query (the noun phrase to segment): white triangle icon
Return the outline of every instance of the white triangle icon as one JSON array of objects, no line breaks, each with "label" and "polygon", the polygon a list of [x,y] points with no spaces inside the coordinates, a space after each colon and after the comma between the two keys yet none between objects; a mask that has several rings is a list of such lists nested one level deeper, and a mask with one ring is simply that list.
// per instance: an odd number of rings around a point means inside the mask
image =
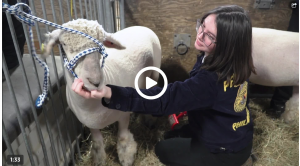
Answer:
[{"label": "white triangle icon", "polygon": [[157,83],[157,82],[148,77],[146,77],[146,89],[148,89],[156,85]]}]

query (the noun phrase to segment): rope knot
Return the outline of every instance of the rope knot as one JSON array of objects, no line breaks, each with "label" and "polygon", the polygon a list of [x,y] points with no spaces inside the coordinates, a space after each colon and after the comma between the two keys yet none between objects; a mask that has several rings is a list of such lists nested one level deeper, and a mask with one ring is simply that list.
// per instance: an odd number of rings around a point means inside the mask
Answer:
[{"label": "rope knot", "polygon": [[[34,26],[34,21],[30,20],[27,15],[29,14],[31,14],[31,12],[30,8],[27,4],[23,3],[18,3],[14,5],[11,6],[2,2],[2,8],[7,10],[4,10],[6,13],[13,14],[16,18],[17,19],[22,22],[24,22],[30,26]],[[22,6],[25,8],[22,10],[21,6]],[[27,12],[28,12],[28,14],[26,13]],[[24,11],[25,11],[26,11],[25,13]]]}]

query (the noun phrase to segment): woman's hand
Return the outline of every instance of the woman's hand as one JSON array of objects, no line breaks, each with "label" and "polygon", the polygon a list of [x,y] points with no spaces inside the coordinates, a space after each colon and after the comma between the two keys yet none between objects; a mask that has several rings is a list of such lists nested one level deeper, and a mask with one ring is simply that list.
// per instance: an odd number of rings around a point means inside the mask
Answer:
[{"label": "woman's hand", "polygon": [[98,99],[102,99],[104,97],[110,99],[111,97],[111,89],[109,87],[105,86],[99,91],[99,90],[88,91],[84,89],[83,90],[83,85],[84,85],[82,80],[80,79],[75,79],[72,85],[72,90],[83,97],[87,99],[93,98]]}]

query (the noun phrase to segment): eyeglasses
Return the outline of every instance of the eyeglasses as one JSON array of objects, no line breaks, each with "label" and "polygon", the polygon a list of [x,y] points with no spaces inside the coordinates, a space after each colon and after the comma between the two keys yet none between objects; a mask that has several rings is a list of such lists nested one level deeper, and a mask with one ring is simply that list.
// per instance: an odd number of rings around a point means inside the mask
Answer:
[{"label": "eyeglasses", "polygon": [[208,33],[204,32],[203,24],[201,24],[201,22],[198,18],[197,23],[196,29],[197,35],[198,35],[202,33],[203,33],[202,40],[201,40],[208,48],[212,43],[216,44],[217,43],[214,38],[210,35]]}]

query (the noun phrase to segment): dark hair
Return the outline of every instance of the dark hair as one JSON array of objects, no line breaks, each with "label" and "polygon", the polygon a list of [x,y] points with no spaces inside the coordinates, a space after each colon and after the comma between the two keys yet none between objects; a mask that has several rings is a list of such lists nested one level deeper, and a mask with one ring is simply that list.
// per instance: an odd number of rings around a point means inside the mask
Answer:
[{"label": "dark hair", "polygon": [[250,76],[251,72],[256,74],[255,69],[253,64],[252,53],[252,26],[251,21],[245,10],[243,8],[236,5],[229,5],[227,6],[221,6],[212,10],[205,14],[201,20],[201,24],[210,14],[216,14],[217,35],[216,40],[216,45],[214,51],[210,55],[206,57],[201,69],[205,69],[209,71],[213,71],[218,74],[219,80],[223,80],[226,78],[229,83],[232,75],[233,77],[233,84],[235,85],[240,84],[247,80]]}]

